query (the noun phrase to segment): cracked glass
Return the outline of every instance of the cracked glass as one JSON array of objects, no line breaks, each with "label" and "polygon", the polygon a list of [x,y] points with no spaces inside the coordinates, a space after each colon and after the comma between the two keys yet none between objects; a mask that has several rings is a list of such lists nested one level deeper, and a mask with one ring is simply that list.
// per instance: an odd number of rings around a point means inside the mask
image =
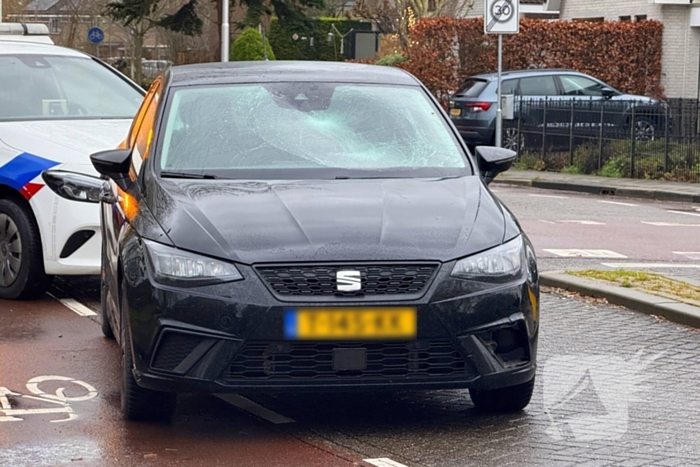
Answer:
[{"label": "cracked glass", "polygon": [[335,169],[349,171],[428,171],[432,175],[453,175],[471,173],[463,150],[436,107],[419,87],[334,83],[284,82],[183,88],[176,89],[170,94],[159,157],[161,171],[172,173],[206,173],[214,176],[235,177],[235,171]]}]

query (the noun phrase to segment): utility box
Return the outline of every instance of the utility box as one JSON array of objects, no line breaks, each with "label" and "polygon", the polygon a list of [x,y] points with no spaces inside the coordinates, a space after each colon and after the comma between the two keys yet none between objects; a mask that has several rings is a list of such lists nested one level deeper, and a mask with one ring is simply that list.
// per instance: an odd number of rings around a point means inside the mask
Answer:
[{"label": "utility box", "polygon": [[352,31],[351,36],[351,43],[352,47],[350,55],[350,58],[355,59],[370,59],[376,56],[379,46],[379,37],[378,33],[370,31],[362,31],[358,30],[356,31]]},{"label": "utility box", "polygon": [[504,119],[511,120],[515,118],[514,114],[514,110],[515,96],[511,94],[507,95],[502,95],[501,100],[502,118]]}]

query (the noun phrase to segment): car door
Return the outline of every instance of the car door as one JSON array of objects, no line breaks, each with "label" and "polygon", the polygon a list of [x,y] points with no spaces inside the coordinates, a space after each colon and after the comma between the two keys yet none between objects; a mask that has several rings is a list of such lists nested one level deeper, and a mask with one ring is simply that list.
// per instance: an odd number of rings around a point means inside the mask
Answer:
[{"label": "car door", "polygon": [[[523,132],[528,133],[542,134],[543,126],[546,121],[548,129],[552,126],[551,113],[553,101],[557,99],[559,95],[558,89],[553,76],[549,75],[534,75],[520,78],[518,89],[518,99],[520,102]],[[547,117],[545,120],[545,113]]]},{"label": "car door", "polygon": [[[605,85],[588,77],[579,75],[560,75],[559,78],[561,85],[562,93],[568,104],[568,120],[570,123],[572,117],[571,113],[573,104],[573,121],[575,134],[597,134],[600,129],[601,119],[601,112],[606,104],[606,100],[603,95],[602,90]],[[604,125],[611,122],[604,121]]]},{"label": "car door", "polygon": [[[120,241],[130,217],[136,212],[138,201],[133,194],[122,191],[113,180],[109,180],[103,189],[102,218],[102,230],[105,253],[103,260],[107,263],[104,267],[108,286],[106,291],[108,303],[111,303],[110,309],[117,312],[112,314],[112,328],[116,336],[120,336],[120,319],[118,271],[120,251],[119,247]],[[126,148],[131,150],[131,166],[130,175],[133,180],[137,180],[143,161],[148,154],[152,138],[153,124],[161,91],[161,82],[159,78],[153,84],[146,95],[141,107],[135,117],[128,137],[123,144]]]}]

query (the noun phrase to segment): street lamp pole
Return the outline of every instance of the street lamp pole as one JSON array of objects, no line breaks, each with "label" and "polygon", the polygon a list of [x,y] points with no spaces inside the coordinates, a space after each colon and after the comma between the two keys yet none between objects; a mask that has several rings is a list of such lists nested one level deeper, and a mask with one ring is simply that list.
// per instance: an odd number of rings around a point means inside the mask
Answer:
[{"label": "street lamp pole", "polygon": [[229,20],[229,0],[222,0],[222,13],[221,36],[221,62],[228,62],[229,60],[230,29]]}]

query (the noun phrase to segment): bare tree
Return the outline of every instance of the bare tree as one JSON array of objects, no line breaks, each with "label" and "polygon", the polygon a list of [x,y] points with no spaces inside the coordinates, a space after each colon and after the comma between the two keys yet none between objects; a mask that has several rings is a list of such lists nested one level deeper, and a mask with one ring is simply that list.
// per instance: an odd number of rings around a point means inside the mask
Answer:
[{"label": "bare tree", "polygon": [[475,0],[358,0],[347,16],[364,19],[374,22],[380,32],[384,34],[398,34],[398,42],[404,51],[408,49],[410,42],[408,35],[408,31],[413,22],[421,18],[444,16],[455,17],[465,17],[473,7]]}]

